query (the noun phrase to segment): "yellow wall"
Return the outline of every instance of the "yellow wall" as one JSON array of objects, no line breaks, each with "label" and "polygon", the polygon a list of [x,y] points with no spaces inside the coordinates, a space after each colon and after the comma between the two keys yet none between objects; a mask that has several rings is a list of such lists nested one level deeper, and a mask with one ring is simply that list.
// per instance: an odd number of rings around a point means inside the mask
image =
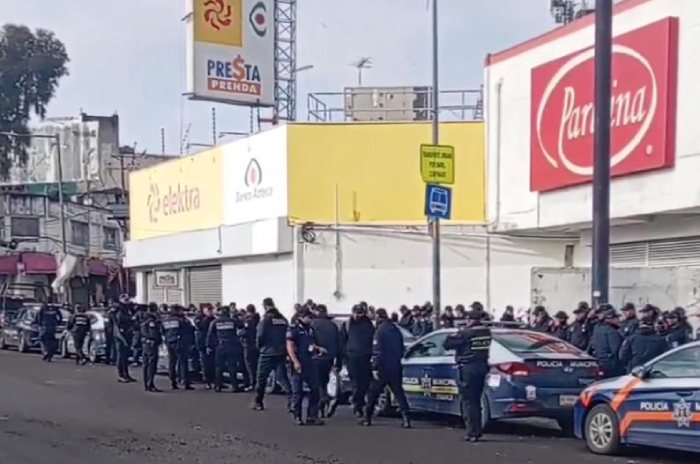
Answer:
[{"label": "yellow wall", "polygon": [[130,232],[130,240],[140,240],[180,232],[191,231],[216,227],[222,224],[223,210],[222,201],[223,158],[220,149],[213,149],[195,155],[160,164],[131,173],[129,178]]},{"label": "yellow wall", "polygon": [[[336,223],[336,184],[338,193],[339,207],[338,222],[348,224],[398,224],[425,223],[424,207],[425,185],[421,180],[419,153],[420,145],[431,141],[431,128],[429,123],[351,123],[347,124],[302,124],[289,126],[288,144],[289,158],[289,215],[292,222]],[[452,220],[457,223],[484,223],[485,206],[484,129],[483,123],[445,123],[441,125],[440,144],[455,146],[455,182],[453,186],[453,201]]]}]

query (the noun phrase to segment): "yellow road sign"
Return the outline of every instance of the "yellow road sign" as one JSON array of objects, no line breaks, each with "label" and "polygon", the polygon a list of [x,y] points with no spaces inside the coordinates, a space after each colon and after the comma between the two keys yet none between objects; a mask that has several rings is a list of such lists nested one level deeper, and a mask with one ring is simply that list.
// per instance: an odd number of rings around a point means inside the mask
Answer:
[{"label": "yellow road sign", "polygon": [[433,145],[422,144],[420,148],[420,164],[421,176],[424,182],[430,184],[454,184],[455,151],[453,146]]}]

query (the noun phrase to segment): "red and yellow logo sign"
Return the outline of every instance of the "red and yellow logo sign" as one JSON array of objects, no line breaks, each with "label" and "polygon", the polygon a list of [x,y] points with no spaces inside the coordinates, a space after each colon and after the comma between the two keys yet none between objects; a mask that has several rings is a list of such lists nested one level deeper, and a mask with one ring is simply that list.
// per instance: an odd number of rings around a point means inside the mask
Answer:
[{"label": "red and yellow logo sign", "polygon": [[194,0],[193,21],[194,19],[194,38],[195,42],[204,42],[214,44],[239,47],[243,46],[243,0]]}]

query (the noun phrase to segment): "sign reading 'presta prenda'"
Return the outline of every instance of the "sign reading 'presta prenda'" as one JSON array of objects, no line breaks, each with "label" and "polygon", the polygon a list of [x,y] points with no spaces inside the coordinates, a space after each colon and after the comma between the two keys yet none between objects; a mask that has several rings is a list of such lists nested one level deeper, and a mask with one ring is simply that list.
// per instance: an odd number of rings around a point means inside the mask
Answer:
[{"label": "sign reading 'presta prenda'", "polygon": [[[620,36],[614,40],[613,52],[611,113],[611,176],[620,176],[673,166],[675,158],[677,66],[678,54],[678,18],[667,18]],[[547,191],[588,182],[592,179],[595,128],[594,87],[594,48],[588,48],[532,69],[531,100],[531,191]]]}]

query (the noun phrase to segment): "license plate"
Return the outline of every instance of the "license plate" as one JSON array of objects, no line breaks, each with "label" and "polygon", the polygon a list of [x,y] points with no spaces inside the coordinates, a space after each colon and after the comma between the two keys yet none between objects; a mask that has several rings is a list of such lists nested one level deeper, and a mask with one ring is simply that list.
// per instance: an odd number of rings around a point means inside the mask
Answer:
[{"label": "license plate", "polygon": [[578,396],[574,395],[560,395],[559,400],[559,402],[560,406],[565,407],[573,407],[576,403],[578,399]]}]

